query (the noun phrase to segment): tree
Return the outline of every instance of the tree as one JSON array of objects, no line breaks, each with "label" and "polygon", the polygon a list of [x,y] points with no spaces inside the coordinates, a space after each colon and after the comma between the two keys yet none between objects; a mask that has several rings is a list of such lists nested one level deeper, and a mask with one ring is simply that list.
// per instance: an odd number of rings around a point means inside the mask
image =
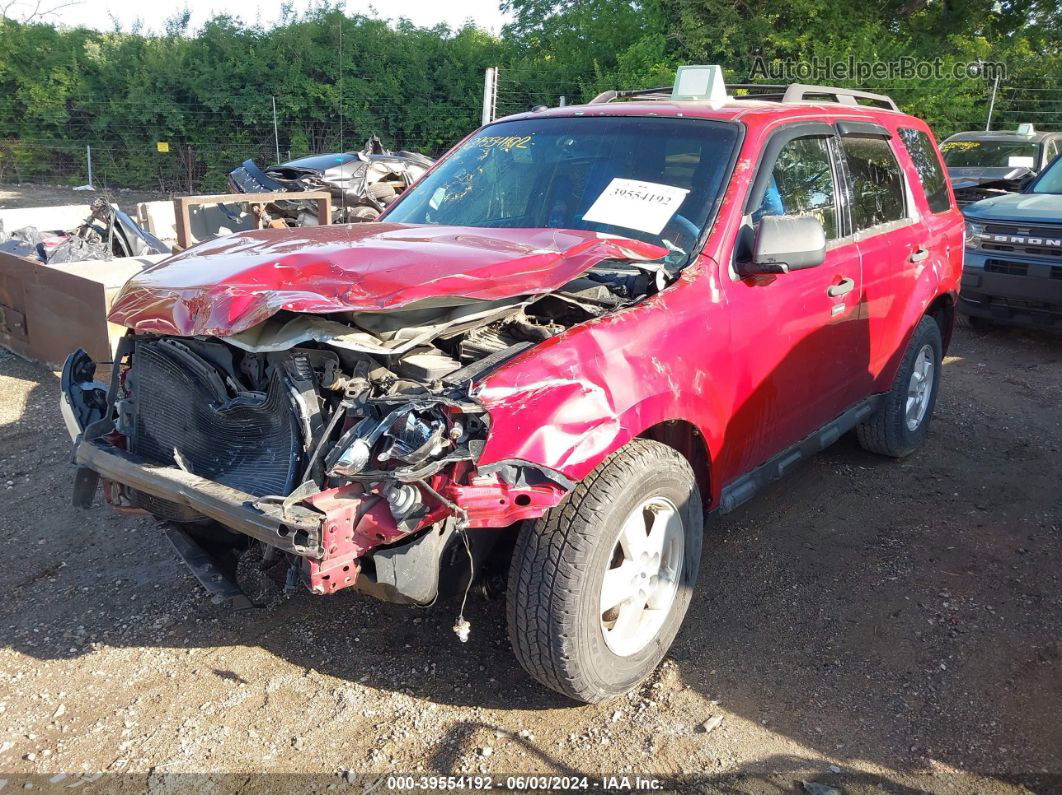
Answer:
[{"label": "tree", "polygon": [[[391,147],[440,154],[479,124],[483,69],[499,65],[498,113],[523,112],[538,104],[585,101],[603,89],[666,86],[681,63],[722,63],[731,82],[746,82],[756,58],[770,64],[855,55],[860,61],[941,60],[946,66],[981,61],[1004,62],[1008,69],[996,105],[997,127],[1032,121],[1043,127],[1062,126],[1062,9],[1055,0],[786,0],[503,0],[514,19],[498,39],[473,26],[420,28],[404,20],[393,25],[369,16],[349,15],[327,2],[302,15],[286,7],[279,24],[268,29],[219,15],[192,33],[186,13],[173,16],[161,34],[56,28],[36,16],[27,23],[0,16],[0,174],[85,182],[84,147],[91,143],[97,181],[111,185],[224,190],[226,173],[245,159],[274,160],[272,100],[276,102],[282,156],[358,148],[373,133]],[[852,80],[847,83],[894,95],[902,108],[928,120],[939,135],[984,126],[991,82],[982,75],[961,80],[919,79]],[[156,151],[160,140],[171,144],[168,155]]]}]

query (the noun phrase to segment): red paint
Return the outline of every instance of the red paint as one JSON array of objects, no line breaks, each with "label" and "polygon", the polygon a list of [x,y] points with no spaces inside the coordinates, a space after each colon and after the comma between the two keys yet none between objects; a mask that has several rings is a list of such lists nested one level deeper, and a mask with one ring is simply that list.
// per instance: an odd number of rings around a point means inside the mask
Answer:
[{"label": "red paint", "polygon": [[[490,412],[493,428],[479,465],[510,459],[528,460],[556,470],[577,482],[630,440],[663,423],[678,420],[696,427],[710,462],[709,507],[717,503],[723,487],[871,393],[888,390],[911,331],[935,297],[957,295],[962,266],[963,224],[958,209],[931,216],[911,161],[895,133],[900,126],[930,132],[924,122],[901,113],[828,104],[788,107],[766,102],[740,111],[681,107],[688,116],[740,119],[746,126],[745,139],[713,229],[698,261],[664,291],[637,305],[571,329],[519,357],[486,379],[474,395]],[[909,182],[921,220],[904,229],[874,236],[830,252],[822,266],[775,277],[732,279],[729,267],[750,185],[769,135],[790,122],[833,122],[845,119],[877,122],[894,133],[890,143]],[[844,275],[863,286],[848,295],[842,315],[832,317],[824,290]],[[653,103],[605,106],[600,113],[669,113],[673,105]],[[917,266],[908,262],[912,244],[930,248],[931,257]]]},{"label": "red paint", "polygon": [[526,487],[509,487],[497,475],[483,476],[472,476],[470,484],[462,485],[448,478],[439,490],[441,494],[464,510],[469,528],[499,528],[509,526],[514,522],[541,517],[548,509],[558,505],[566,492],[559,486],[544,484]]},{"label": "red paint", "polygon": [[[374,497],[372,503],[366,501],[371,495],[365,493],[360,484],[348,484],[338,488],[329,489],[307,498],[306,502],[326,514],[326,519],[322,527],[322,544],[326,555],[321,561],[309,560],[309,586],[314,593],[330,593],[354,584],[359,570],[357,559],[374,547],[399,541],[407,534],[398,528],[385,501]],[[445,511],[437,511],[437,518],[441,518]]]},{"label": "red paint", "polygon": [[[309,585],[315,593],[330,593],[355,584],[359,571],[358,559],[374,548],[402,540],[410,533],[398,527],[385,501],[379,498],[379,490],[365,491],[361,484],[351,483],[343,486],[326,490],[307,498],[306,502],[326,515],[322,530],[322,545],[326,554],[322,560],[307,560]],[[463,464],[450,474],[434,476],[431,487],[446,499],[463,507],[469,528],[500,528],[524,519],[537,518],[560,502],[566,492],[557,486],[539,485],[523,488],[509,487],[496,476],[472,476],[469,485],[460,485],[455,481],[469,473]],[[428,509],[416,525],[416,531],[425,528],[446,517],[451,509],[421,488],[421,497]]]},{"label": "red paint", "polygon": [[393,310],[443,296],[483,300],[496,300],[553,291],[599,262],[611,259],[661,259],[667,252],[656,245],[630,240],[609,239],[587,231],[540,229],[485,229],[372,223],[247,231],[211,240],[155,265],[129,280],[113,303],[108,319],[137,331],[186,336],[199,335],[225,336],[249,329],[281,310],[318,314],[341,312]]}]

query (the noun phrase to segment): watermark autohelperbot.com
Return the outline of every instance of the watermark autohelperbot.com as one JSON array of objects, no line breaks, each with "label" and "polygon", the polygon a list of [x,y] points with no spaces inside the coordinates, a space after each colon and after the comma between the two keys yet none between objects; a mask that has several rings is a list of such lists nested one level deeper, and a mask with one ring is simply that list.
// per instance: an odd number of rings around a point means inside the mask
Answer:
[{"label": "watermark autohelperbot.com", "polygon": [[992,81],[1006,79],[1006,65],[1000,62],[982,61],[946,61],[942,58],[926,59],[905,56],[892,60],[863,61],[852,55],[842,58],[815,56],[808,60],[768,60],[760,56],[756,56],[749,73],[749,81],[810,82],[819,83],[823,82],[885,80],[963,80],[976,79]]}]

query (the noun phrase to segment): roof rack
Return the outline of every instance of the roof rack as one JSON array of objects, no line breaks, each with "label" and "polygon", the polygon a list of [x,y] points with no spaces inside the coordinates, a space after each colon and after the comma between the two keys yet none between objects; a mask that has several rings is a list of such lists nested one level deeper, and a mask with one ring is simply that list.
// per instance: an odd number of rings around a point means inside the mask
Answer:
[{"label": "roof rack", "polygon": [[893,99],[889,96],[860,90],[838,87],[821,86],[795,83],[788,86],[781,102],[798,102],[821,97],[833,98],[827,101],[834,101],[841,104],[858,105],[858,99],[865,99],[871,101],[891,110],[900,110]]},{"label": "roof rack", "polygon": [[[742,84],[727,84],[727,90],[745,90],[749,95],[733,98],[739,100],[762,100],[792,103],[824,100],[846,105],[857,106],[860,99],[867,100],[885,109],[900,110],[894,100],[889,96],[855,89],[795,83],[787,85],[775,84]],[[619,99],[636,98],[652,100],[671,99],[671,86],[647,89],[620,91],[605,91],[593,98],[589,104],[605,104]]]},{"label": "roof rack", "polygon": [[601,93],[594,97],[588,104],[604,104],[615,100],[636,97],[647,99],[671,99],[672,86],[666,86],[657,88],[647,89],[616,91],[618,90],[608,90]]}]

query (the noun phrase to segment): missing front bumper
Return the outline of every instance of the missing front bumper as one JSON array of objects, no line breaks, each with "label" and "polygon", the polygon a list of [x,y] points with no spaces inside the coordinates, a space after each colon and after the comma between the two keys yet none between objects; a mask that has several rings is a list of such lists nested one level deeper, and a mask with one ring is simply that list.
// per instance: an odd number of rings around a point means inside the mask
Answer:
[{"label": "missing front bumper", "polygon": [[[79,465],[75,503],[85,507],[91,503],[99,477],[189,508],[235,531],[303,559],[304,582],[313,593],[324,594],[352,585],[381,600],[409,604],[429,604],[438,594],[441,557],[456,528],[453,519],[441,521],[404,542],[368,552],[373,564],[359,576],[359,557],[364,551],[346,546],[337,552],[334,545],[338,537],[345,534],[340,512],[331,516],[299,505],[289,506],[287,511],[260,501],[257,497],[175,468],[157,465],[100,441],[79,443],[74,460]],[[199,578],[201,573],[181,548],[178,549]],[[326,555],[327,539],[333,546]]]},{"label": "missing front bumper", "polygon": [[231,529],[288,553],[316,560],[324,559],[325,553],[321,540],[324,515],[299,505],[289,507],[285,514],[281,507],[259,503],[255,496],[194,475],[177,468],[155,465],[135,455],[99,441],[84,441],[77,446],[75,460],[78,466],[95,472],[104,478],[116,481],[132,488],[187,507]]},{"label": "missing front bumper", "polygon": [[[504,528],[524,519],[535,518],[560,502],[565,491],[553,482],[529,483],[525,477],[510,487],[495,473],[474,478],[469,485],[437,484],[446,496],[427,488],[436,498],[415,529],[403,529],[393,518],[389,504],[377,493],[366,492],[360,484],[349,484],[308,495],[302,503],[275,504],[251,494],[208,480],[176,467],[156,464],[99,439],[79,442],[76,451],[75,505],[90,507],[100,477],[133,490],[175,504],[276,549],[301,558],[300,581],[315,594],[329,594],[350,586],[386,601],[420,604],[432,603],[440,589],[442,560],[459,528]],[[498,536],[493,533],[484,535],[492,546]]]}]

